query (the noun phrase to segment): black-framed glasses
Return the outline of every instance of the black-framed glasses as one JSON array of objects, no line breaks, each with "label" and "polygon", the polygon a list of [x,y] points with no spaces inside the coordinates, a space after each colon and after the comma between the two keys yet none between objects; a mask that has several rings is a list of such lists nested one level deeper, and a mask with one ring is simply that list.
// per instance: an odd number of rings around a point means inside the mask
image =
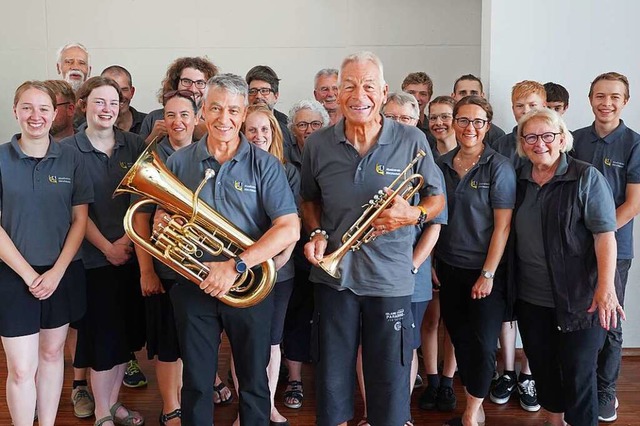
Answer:
[{"label": "black-framed glasses", "polygon": [[456,123],[461,127],[464,128],[468,127],[470,123],[472,124],[475,129],[482,129],[488,122],[488,120],[480,119],[474,119],[472,120],[468,118],[465,117],[455,118]]},{"label": "black-framed glasses", "polygon": [[259,93],[264,96],[268,96],[271,93],[275,93],[274,89],[263,87],[265,88],[252,88],[248,90],[248,94],[251,96],[255,96]]},{"label": "black-framed glasses", "polygon": [[324,122],[320,121],[315,121],[309,122],[301,121],[297,123],[295,123],[295,125],[298,129],[302,131],[306,131],[309,127],[309,125],[313,131],[317,130],[321,128]]},{"label": "black-framed glasses", "polygon": [[415,120],[415,118],[411,116],[406,115],[402,115],[384,114],[385,117],[394,121],[403,123],[404,124],[410,124],[412,120]]},{"label": "black-framed glasses", "polygon": [[206,83],[208,83],[204,80],[197,80],[195,81],[188,78],[180,78],[180,83],[185,87],[189,88],[193,85],[195,84],[195,87],[199,89],[203,89],[206,87]]},{"label": "black-framed glasses", "polygon": [[428,121],[431,122],[435,122],[439,119],[444,122],[453,120],[453,115],[449,113],[444,113],[440,114],[428,115]]},{"label": "black-framed glasses", "polygon": [[554,142],[556,138],[556,136],[562,134],[561,132],[545,132],[541,134],[533,134],[533,133],[522,136],[522,139],[529,145],[533,145],[537,143],[538,139],[540,139],[546,144],[550,144]]}]

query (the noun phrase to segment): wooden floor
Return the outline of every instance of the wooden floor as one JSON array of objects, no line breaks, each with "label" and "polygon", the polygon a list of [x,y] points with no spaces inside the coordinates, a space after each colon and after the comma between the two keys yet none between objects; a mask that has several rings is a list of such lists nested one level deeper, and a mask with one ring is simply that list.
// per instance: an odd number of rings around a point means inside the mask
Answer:
[{"label": "wooden floor", "polygon": [[[627,425],[640,426],[640,357],[626,357],[623,362],[621,375],[618,385],[618,396],[620,404],[618,419],[614,424],[618,426]],[[140,411],[147,417],[146,425],[157,425],[161,404],[153,371],[153,364],[145,359],[146,355],[143,350],[138,356],[142,368],[149,380],[148,387],[139,389],[122,388],[121,399],[127,406]],[[544,423],[541,413],[527,413],[520,408],[517,398],[513,397],[509,403],[502,406],[495,405],[489,401],[485,402],[488,426],[520,425],[525,426],[540,426]],[[288,409],[282,405],[282,385],[276,395],[276,403],[282,414],[286,416],[292,426],[315,426],[314,403],[315,397],[313,371],[312,366],[305,364],[303,374],[305,396],[303,408],[296,410]],[[78,420],[73,415],[70,401],[71,383],[71,370],[68,366],[65,370],[65,384],[56,425],[92,425],[94,419]],[[458,409],[453,413],[442,413],[420,410],[417,403],[421,389],[417,389],[413,395],[412,414],[416,425],[440,425],[455,414],[459,416],[463,404],[459,404]],[[4,384],[6,380],[6,363],[0,347],[0,413],[0,426],[11,424],[6,403]],[[220,426],[231,425],[237,414],[237,401],[231,405],[215,408],[215,425]],[[222,378],[227,376],[229,354],[228,345],[225,341],[222,348],[221,361]],[[362,405],[358,396],[354,420],[348,425],[355,426],[361,417]],[[455,385],[458,401],[462,400],[461,389],[457,380]]]}]

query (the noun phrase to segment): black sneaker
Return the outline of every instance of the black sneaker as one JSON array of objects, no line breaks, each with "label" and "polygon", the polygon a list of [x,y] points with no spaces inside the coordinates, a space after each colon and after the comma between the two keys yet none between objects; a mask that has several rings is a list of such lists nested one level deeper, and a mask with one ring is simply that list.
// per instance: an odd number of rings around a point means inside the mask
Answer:
[{"label": "black sneaker", "polygon": [[494,387],[490,393],[490,397],[491,401],[497,404],[504,404],[508,402],[511,396],[516,390],[516,378],[506,374],[499,378]]},{"label": "black sneaker", "polygon": [[531,380],[525,380],[517,383],[517,387],[519,394],[519,398],[521,407],[525,410],[529,412],[536,412],[540,410],[540,406],[537,400],[537,393],[535,385],[535,380],[529,379]]},{"label": "black sneaker", "polygon": [[127,364],[123,380],[123,385],[130,388],[136,388],[143,387],[147,385],[147,380],[143,372],[141,371],[137,360],[130,360]]},{"label": "black sneaker", "polygon": [[416,377],[413,388],[415,388],[413,389],[419,388],[423,386],[423,381],[422,377],[418,374],[417,373]]},{"label": "black sneaker", "polygon": [[448,386],[441,386],[438,390],[436,404],[438,410],[444,412],[451,411],[455,410],[457,403],[457,399],[454,392],[453,388]]},{"label": "black sneaker", "polygon": [[598,395],[599,407],[599,411],[598,420],[602,422],[613,422],[617,419],[616,400],[617,398],[613,395],[602,392],[599,392]]},{"label": "black sneaker", "polygon": [[420,396],[419,401],[419,408],[423,410],[435,410],[437,407],[438,388],[428,385],[427,386]]}]

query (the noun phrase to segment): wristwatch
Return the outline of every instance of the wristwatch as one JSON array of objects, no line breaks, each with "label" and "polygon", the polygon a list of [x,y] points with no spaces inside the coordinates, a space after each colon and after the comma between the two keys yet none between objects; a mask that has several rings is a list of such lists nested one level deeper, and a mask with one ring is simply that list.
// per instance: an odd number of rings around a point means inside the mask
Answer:
[{"label": "wristwatch", "polygon": [[247,271],[247,266],[245,262],[239,257],[235,257],[234,259],[235,263],[235,269],[238,274],[243,274]]},{"label": "wristwatch", "polygon": [[426,221],[428,216],[428,211],[423,206],[417,205],[419,206],[416,206],[420,211],[421,212],[417,220],[416,225],[421,226],[419,225],[423,225]]},{"label": "wristwatch", "polygon": [[481,272],[481,276],[487,279],[493,279],[495,275],[495,274],[491,272],[486,270],[482,270]]},{"label": "wristwatch", "polygon": [[415,275],[418,273],[419,269],[417,267],[413,266],[411,270],[411,273]]}]

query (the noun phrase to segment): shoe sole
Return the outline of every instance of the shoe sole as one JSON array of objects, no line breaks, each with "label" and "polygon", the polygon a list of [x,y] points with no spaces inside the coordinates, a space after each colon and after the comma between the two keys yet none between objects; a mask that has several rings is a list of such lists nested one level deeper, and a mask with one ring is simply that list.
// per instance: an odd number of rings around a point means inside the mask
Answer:
[{"label": "shoe sole", "polygon": [[138,388],[147,386],[148,383],[146,382],[139,382],[135,384],[129,384],[123,381],[123,385],[128,388]]},{"label": "shoe sole", "polygon": [[617,420],[617,413],[612,416],[613,417],[605,418],[598,416],[598,420],[602,422],[613,422]]},{"label": "shoe sole", "polygon": [[530,406],[525,404],[520,401],[520,404],[521,408],[528,412],[536,412],[540,410],[541,406],[538,404],[534,406]]},{"label": "shoe sole", "polygon": [[504,398],[500,398],[496,397],[492,394],[490,394],[490,399],[493,403],[501,405],[508,403],[509,399],[510,401],[511,394],[508,396]]}]

